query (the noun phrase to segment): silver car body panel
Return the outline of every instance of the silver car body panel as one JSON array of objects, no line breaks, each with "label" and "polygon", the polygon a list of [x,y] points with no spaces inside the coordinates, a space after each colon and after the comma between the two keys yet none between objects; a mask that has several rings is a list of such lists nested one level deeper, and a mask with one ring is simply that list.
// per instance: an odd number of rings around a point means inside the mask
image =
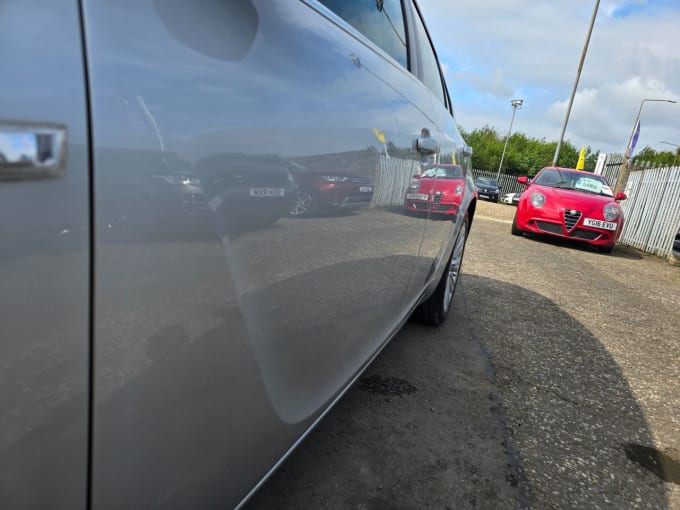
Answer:
[{"label": "silver car body panel", "polygon": [[2,2],[0,9],[0,152],[10,171],[1,173],[13,180],[0,180],[0,383],[0,507],[5,508],[83,509],[87,503],[89,319],[89,184],[88,139],[84,67],[79,13],[77,2],[13,0]]},{"label": "silver car body panel", "polygon": [[[315,1],[208,0],[198,3],[170,0],[100,2],[82,0],[82,21],[75,6],[42,7],[34,12],[54,17],[41,37],[55,37],[60,43],[51,54],[26,44],[13,26],[29,11],[9,3],[17,12],[0,37],[13,56],[42,70],[44,83],[27,64],[24,79],[0,84],[3,119],[66,127],[66,160],[55,179],[0,182],[1,206],[16,209],[20,224],[3,214],[0,223],[9,251],[0,253],[1,300],[16,315],[3,323],[3,377],[17,405],[3,406],[3,463],[19,462],[23,470],[12,476],[2,470],[0,497],[10,493],[15,507],[80,507],[140,508],[230,507],[239,505],[343,393],[438,282],[475,190],[468,175],[460,213],[451,221],[404,213],[404,192],[412,175],[441,162],[470,166],[452,114],[419,80],[332,11]],[[305,171],[324,180],[317,191],[350,208],[301,218],[291,215]],[[437,141],[438,153],[417,152],[416,140],[426,134]],[[406,1],[409,33],[416,13]],[[409,41],[413,68],[417,69],[417,48]]]}]

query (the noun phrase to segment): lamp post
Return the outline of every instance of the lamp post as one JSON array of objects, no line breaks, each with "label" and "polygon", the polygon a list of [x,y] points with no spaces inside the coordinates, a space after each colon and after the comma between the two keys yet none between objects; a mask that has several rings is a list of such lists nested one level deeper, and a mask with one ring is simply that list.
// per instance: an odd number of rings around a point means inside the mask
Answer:
[{"label": "lamp post", "polygon": [[680,152],[680,145],[678,144],[671,143],[669,142],[662,141],[658,143],[660,143],[670,145],[676,147],[675,156],[673,164],[674,168],[676,166],[678,155]]},{"label": "lamp post", "polygon": [[571,110],[577,89],[588,48],[599,7],[600,0],[596,0],[589,27],[586,39],[580,59],[576,77],[568,104],[563,125],[554,156],[552,166],[556,167],[570,115]]},{"label": "lamp post", "polygon": [[646,98],[641,101],[640,106],[635,119],[632,130],[627,143],[622,164],[618,174],[614,190],[615,194],[621,191],[627,181],[629,173],[628,164],[632,152],[631,144],[640,118],[641,112],[645,102],[659,102],[676,103],[676,101],[667,99],[654,99]]},{"label": "lamp post", "polygon": [[521,107],[523,103],[523,99],[514,99],[510,102],[513,109],[513,112],[510,124],[506,138],[502,155],[500,162],[499,167],[496,178],[497,184],[501,171],[508,143],[517,108]]}]

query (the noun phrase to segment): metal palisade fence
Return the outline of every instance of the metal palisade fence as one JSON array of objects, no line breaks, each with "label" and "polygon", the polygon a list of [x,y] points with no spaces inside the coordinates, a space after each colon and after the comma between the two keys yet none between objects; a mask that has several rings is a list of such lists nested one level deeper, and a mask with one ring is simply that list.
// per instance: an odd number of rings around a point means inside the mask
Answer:
[{"label": "metal palisade fence", "polygon": [[630,173],[625,190],[629,198],[621,203],[625,219],[624,229],[619,239],[619,243],[631,246],[648,253],[664,257],[671,257],[673,242],[680,227],[680,166],[669,168],[654,168],[635,171]]},{"label": "metal palisade fence", "polygon": [[404,195],[413,175],[420,173],[418,162],[412,160],[395,157],[388,157],[381,154],[374,190],[371,207],[375,207],[396,206],[404,203]]}]

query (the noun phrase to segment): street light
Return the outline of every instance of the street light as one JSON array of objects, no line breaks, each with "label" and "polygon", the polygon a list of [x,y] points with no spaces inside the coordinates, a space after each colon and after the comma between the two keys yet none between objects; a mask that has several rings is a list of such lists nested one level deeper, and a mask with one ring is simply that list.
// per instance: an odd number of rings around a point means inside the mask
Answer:
[{"label": "street light", "polygon": [[563,125],[554,156],[552,166],[556,168],[563,141],[570,115],[571,110],[574,100],[581,74],[587,52],[597,14],[599,8],[600,0],[596,0],[589,27],[585,43],[581,55],[576,77],[568,104]]},{"label": "street light", "polygon": [[513,112],[510,125],[507,133],[503,151],[498,170],[496,178],[497,183],[500,176],[501,171],[508,143],[517,108],[521,107],[523,103],[523,99],[511,99],[511,105],[513,109]]},{"label": "street light", "polygon": [[643,106],[645,102],[657,102],[678,103],[674,100],[664,99],[654,99],[646,98],[641,101],[635,121],[634,121],[632,130],[627,143],[622,164],[620,169],[614,189],[615,194],[621,191],[627,181],[629,173],[628,164],[632,150],[631,145],[640,117]]},{"label": "street light", "polygon": [[660,143],[670,145],[676,147],[676,152],[674,160],[673,167],[675,167],[677,162],[678,155],[680,152],[680,145],[678,144],[671,143],[669,142],[662,141],[658,143]]}]

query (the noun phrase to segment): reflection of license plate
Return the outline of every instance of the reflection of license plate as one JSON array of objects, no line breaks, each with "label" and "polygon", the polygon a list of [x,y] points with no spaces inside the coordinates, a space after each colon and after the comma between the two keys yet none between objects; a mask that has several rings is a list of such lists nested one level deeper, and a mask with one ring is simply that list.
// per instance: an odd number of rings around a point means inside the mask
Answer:
[{"label": "reflection of license plate", "polygon": [[609,222],[601,220],[593,219],[589,218],[585,218],[583,224],[586,226],[604,229],[609,230],[616,230],[617,226],[617,223]]},{"label": "reflection of license plate", "polygon": [[428,194],[416,193],[410,193],[406,195],[407,200],[408,199],[428,200],[429,199],[429,195]]},{"label": "reflection of license plate", "polygon": [[251,188],[249,193],[251,197],[283,197],[285,194],[285,190],[281,188]]},{"label": "reflection of license plate", "polygon": [[361,186],[359,189],[360,192],[372,192],[373,190],[374,189],[370,186]]},{"label": "reflection of license plate", "polygon": [[490,198],[490,196],[485,194],[479,194],[479,197],[482,198]]}]

